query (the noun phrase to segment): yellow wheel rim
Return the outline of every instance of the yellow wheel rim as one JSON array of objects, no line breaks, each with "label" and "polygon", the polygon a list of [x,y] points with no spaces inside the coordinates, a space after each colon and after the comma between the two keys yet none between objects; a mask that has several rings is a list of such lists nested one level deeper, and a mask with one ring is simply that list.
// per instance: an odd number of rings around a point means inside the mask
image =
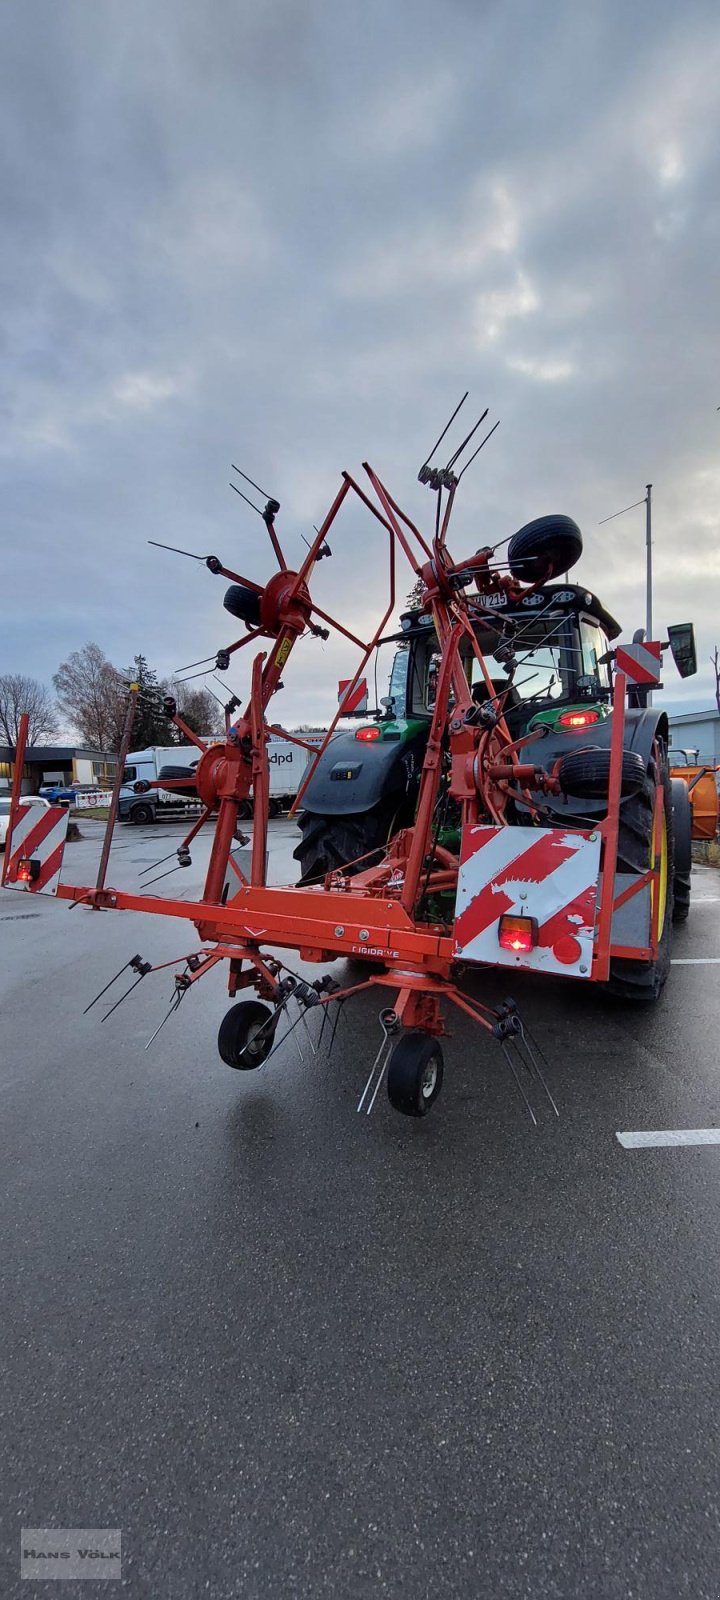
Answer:
[{"label": "yellow wheel rim", "polygon": [[[657,938],[660,939],[664,927],[667,901],[668,875],[668,847],[667,816],[663,809],[659,856],[659,876],[651,880],[651,902],[653,925],[657,931]],[[650,865],[652,869],[655,865],[655,854],[654,847],[656,824],[654,819],[650,855]]]}]

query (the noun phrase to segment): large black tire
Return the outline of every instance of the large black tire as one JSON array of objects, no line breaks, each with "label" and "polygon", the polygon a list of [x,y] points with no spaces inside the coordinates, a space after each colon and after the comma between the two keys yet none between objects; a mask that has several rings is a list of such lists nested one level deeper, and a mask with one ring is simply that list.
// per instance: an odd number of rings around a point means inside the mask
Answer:
[{"label": "large black tire", "polygon": [[583,543],[580,529],[571,518],[558,514],[539,518],[523,526],[511,539],[508,548],[508,565],[513,576],[525,584],[545,583],[566,572],[577,563],[582,553]]},{"label": "large black tire", "polygon": [[137,803],[132,806],[130,813],[130,820],[133,825],[145,825],[151,823],[155,820],[155,815],[154,808],[149,803]]},{"label": "large black tire", "polygon": [[651,859],[656,780],[658,775],[664,790],[664,811],[667,829],[667,890],[664,918],[655,962],[616,958],[611,961],[610,977],[607,987],[610,993],[627,1000],[648,1002],[658,999],[670,970],[673,910],[674,849],[672,793],[665,752],[660,757],[659,776],[652,764],[640,790],[622,804],[620,814],[617,867],[619,871],[646,873]]},{"label": "large black tire", "polygon": [[443,1053],[438,1039],[418,1031],[403,1034],[395,1047],[389,1060],[387,1084],[388,1097],[393,1108],[405,1115],[419,1117],[427,1115],[441,1091],[443,1076]]},{"label": "large black tire", "polygon": [[260,609],[261,595],[256,591],[250,589],[243,585],[234,584],[227,589],[223,601],[224,608],[237,618],[245,622],[247,627],[257,627],[260,622]]},{"label": "large black tire", "polygon": [[[558,777],[563,792],[572,796],[586,798],[605,798],[608,792],[611,758],[611,751],[607,748],[588,748],[572,752],[563,758],[559,766]],[[622,762],[621,795],[625,796],[633,794],[642,788],[647,776],[645,764],[639,753],[623,749]]]},{"label": "large black tire", "polygon": [[194,772],[190,767],[174,765],[165,765],[160,768],[158,772],[158,781],[166,780],[187,780],[189,784],[194,778]]},{"label": "large black tire", "polygon": [[327,873],[347,866],[349,876],[364,870],[379,860],[392,828],[393,817],[386,806],[381,805],[366,813],[335,816],[326,816],[307,811],[303,812],[300,820],[301,840],[293,853],[301,868],[300,885],[321,883]]},{"label": "large black tire", "polygon": [[686,921],[690,911],[692,859],[692,806],[687,785],[682,778],[671,779],[674,844],[675,851],[673,893],[674,897],[673,912],[673,923],[681,923]]}]

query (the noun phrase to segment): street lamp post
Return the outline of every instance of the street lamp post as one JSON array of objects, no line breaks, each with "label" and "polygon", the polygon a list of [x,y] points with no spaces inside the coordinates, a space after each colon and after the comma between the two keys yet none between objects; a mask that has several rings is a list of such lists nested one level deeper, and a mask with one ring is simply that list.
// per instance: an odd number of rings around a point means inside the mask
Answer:
[{"label": "street lamp post", "polygon": [[[646,509],[646,621],[645,636],[648,641],[652,639],[653,631],[652,560],[652,484],[648,483],[646,487],[646,496],[638,501],[607,518],[601,519],[600,526],[643,504]],[[645,704],[651,704],[652,692],[647,689]]]},{"label": "street lamp post", "polygon": [[646,626],[646,639],[651,640],[653,636],[653,610],[652,587],[652,535],[651,506],[652,484],[646,484],[646,492]]}]

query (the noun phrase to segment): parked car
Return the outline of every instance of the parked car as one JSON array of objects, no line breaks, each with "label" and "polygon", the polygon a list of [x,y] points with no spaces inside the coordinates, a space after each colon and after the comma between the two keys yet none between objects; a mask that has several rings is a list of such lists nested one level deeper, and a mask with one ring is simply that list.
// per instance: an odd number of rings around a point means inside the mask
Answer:
[{"label": "parked car", "polygon": [[96,792],[98,786],[89,784],[73,783],[69,785],[54,783],[40,784],[39,795],[52,804],[73,804],[78,794],[92,793]]},{"label": "parked car", "polygon": [[[0,848],[4,851],[9,822],[11,804],[10,797],[0,797]],[[45,797],[33,794],[21,796],[21,804],[31,803],[45,808],[49,808],[49,802]]]}]

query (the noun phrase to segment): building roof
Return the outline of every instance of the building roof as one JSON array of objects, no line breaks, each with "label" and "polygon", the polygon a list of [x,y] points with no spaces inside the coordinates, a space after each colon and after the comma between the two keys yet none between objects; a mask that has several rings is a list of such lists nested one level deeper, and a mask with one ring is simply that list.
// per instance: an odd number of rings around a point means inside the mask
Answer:
[{"label": "building roof", "polygon": [[[81,746],[38,746],[30,745],[26,748],[25,757],[26,762],[41,761],[70,761],[74,758],[98,758],[104,760],[110,759],[117,760],[117,752],[108,752]],[[14,747],[0,745],[0,760],[9,761],[14,758]]]},{"label": "building roof", "polygon": [[711,709],[677,714],[673,712],[668,713],[669,720],[673,725],[687,723],[703,722],[716,720],[720,720],[720,710],[715,708]]}]

